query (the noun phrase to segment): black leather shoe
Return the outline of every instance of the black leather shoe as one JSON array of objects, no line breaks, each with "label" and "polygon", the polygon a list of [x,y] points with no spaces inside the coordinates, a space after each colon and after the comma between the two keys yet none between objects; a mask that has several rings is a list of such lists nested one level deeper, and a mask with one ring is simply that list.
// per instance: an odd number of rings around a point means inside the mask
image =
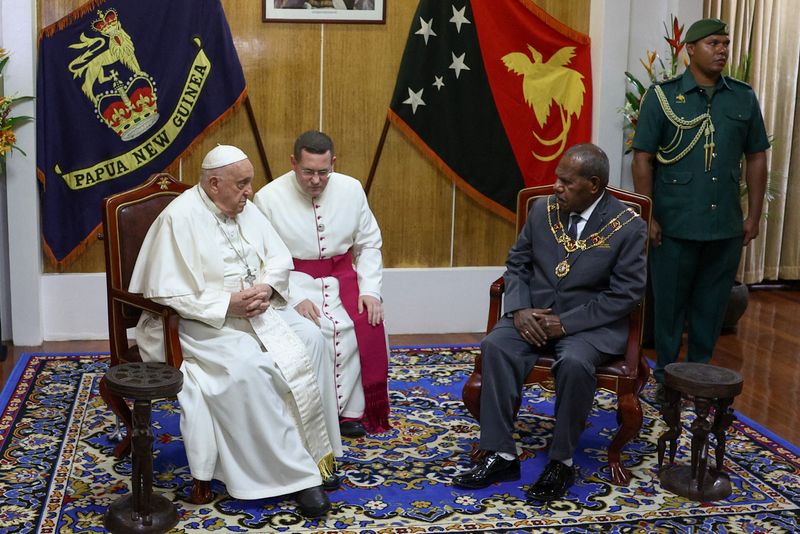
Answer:
[{"label": "black leather shoe", "polygon": [[366,432],[365,428],[360,421],[352,420],[340,422],[340,430],[341,436],[346,437],[357,438],[365,436]]},{"label": "black leather shoe", "polygon": [[330,502],[321,485],[302,490],[296,493],[295,498],[300,514],[306,517],[318,517],[324,515],[330,510],[331,506]]},{"label": "black leather shoe", "polygon": [[518,459],[508,460],[503,459],[498,453],[490,453],[475,467],[469,471],[458,475],[453,478],[453,484],[458,487],[469,489],[478,489],[487,487],[495,482],[518,480],[520,479],[520,463]]},{"label": "black leather shoe", "polygon": [[527,490],[526,495],[529,499],[537,501],[549,501],[559,499],[564,496],[567,490],[575,481],[575,470],[573,466],[569,466],[557,460],[550,460],[545,469],[536,482]]},{"label": "black leather shoe", "polygon": [[341,477],[334,473],[330,477],[322,479],[322,486],[325,491],[333,491],[339,489],[341,486],[342,481]]}]

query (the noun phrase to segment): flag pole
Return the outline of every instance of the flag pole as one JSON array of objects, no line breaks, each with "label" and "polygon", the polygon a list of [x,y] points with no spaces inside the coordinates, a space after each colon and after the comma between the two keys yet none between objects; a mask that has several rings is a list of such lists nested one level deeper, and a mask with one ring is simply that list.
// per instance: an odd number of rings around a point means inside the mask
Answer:
[{"label": "flag pole", "polygon": [[365,193],[368,197],[377,167],[385,142],[390,124],[390,122],[387,116],[373,160],[366,183],[365,188],[364,186]]},{"label": "flag pole", "polygon": [[256,120],[255,114],[248,94],[245,97],[245,106],[247,113],[255,138],[259,155],[263,164],[267,183],[271,182],[273,178],[271,173],[265,149]]}]

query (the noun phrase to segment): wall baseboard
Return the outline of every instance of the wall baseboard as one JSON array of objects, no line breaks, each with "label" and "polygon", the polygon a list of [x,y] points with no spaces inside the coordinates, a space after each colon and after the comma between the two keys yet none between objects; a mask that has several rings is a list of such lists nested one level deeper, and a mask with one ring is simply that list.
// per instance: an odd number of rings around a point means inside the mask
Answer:
[{"label": "wall baseboard", "polygon": [[[389,334],[456,333],[465,332],[482,332],[485,328],[488,305],[488,290],[491,283],[502,274],[504,267],[431,268],[406,268],[386,269],[384,273],[383,290],[385,305],[386,327]],[[106,285],[104,273],[85,274],[48,274],[42,276],[43,338],[49,341],[108,339]]]}]

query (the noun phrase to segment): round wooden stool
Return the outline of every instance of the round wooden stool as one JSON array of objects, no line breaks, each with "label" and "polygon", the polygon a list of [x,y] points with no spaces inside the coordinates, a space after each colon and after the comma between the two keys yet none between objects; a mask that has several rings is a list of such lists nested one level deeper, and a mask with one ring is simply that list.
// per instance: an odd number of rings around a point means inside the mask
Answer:
[{"label": "round wooden stool", "polygon": [[[727,429],[735,419],[731,405],[734,399],[742,390],[743,379],[740,374],[732,370],[702,363],[680,362],[665,366],[665,392],[666,402],[662,405],[661,412],[668,428],[658,439],[658,458],[659,478],[664,489],[695,501],[712,501],[727,497],[732,491],[729,476],[723,472]],[[673,464],[681,431],[680,412],[682,396],[693,399],[696,417],[691,427],[691,466]],[[714,468],[708,467],[708,433],[713,433],[716,439]],[[662,470],[666,445],[669,441],[670,448],[670,465]],[[713,407],[713,416],[709,415]]]},{"label": "round wooden stool", "polygon": [[176,396],[183,386],[183,376],[179,370],[160,363],[150,363],[136,362],[110,367],[105,376],[108,388],[111,392],[134,401],[131,456],[132,460],[132,484],[131,493],[119,499],[110,505],[104,517],[104,528],[113,533],[164,533],[177,524],[177,510],[170,500],[152,492],[153,464],[152,446],[154,438],[150,423],[152,400]]}]

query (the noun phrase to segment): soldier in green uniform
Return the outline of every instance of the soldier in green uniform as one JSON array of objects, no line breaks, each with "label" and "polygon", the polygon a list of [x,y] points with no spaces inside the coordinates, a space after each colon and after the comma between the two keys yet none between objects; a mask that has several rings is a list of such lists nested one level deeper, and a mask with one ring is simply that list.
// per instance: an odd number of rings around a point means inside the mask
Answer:
[{"label": "soldier in green uniform", "polygon": [[[758,235],[767,175],[765,150],[770,146],[757,98],[749,85],[722,75],[729,53],[730,42],[726,23],[717,19],[703,19],[694,23],[687,31],[685,41],[691,64],[681,76],[650,86],[643,98],[633,143],[634,155],[632,167],[635,190],[653,198],[654,208],[650,236],[650,272],[654,298],[654,335],[657,360],[655,376],[659,384],[663,383],[663,368],[678,359],[684,325],[688,323],[688,361],[705,363],[710,360],[718,337],[743,247]],[[746,162],[745,180],[748,187],[747,216],[744,220],[739,200],[743,157]]]}]

